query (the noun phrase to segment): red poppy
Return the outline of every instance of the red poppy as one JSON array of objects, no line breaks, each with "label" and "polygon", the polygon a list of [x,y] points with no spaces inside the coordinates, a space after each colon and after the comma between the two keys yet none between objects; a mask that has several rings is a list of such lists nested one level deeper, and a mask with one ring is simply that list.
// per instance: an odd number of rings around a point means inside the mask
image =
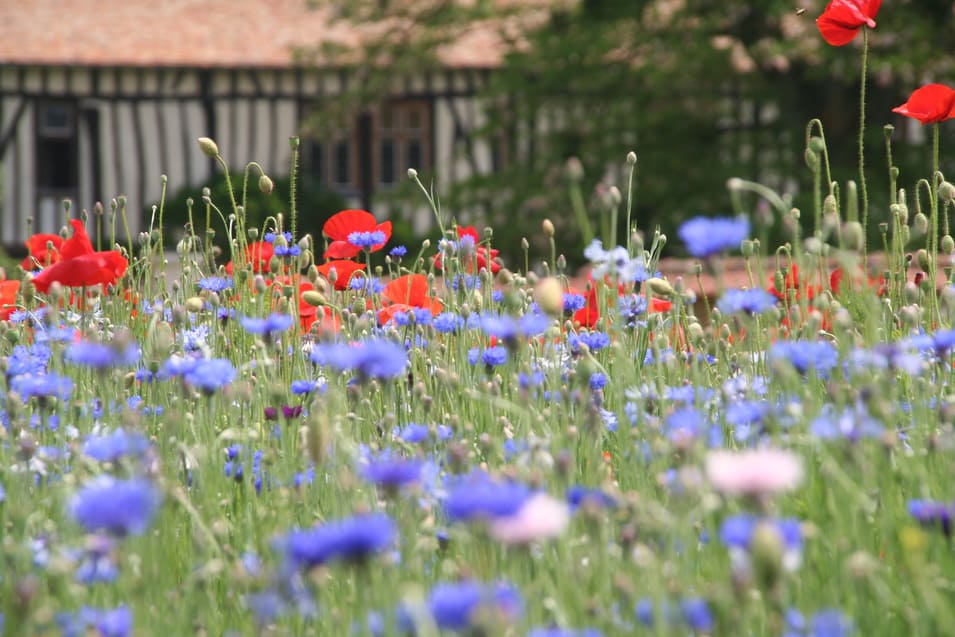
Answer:
[{"label": "red poppy", "polygon": [[73,233],[70,238],[64,241],[60,249],[60,254],[61,260],[65,260],[80,256],[91,254],[95,251],[82,221],[77,219],[73,219],[69,221],[73,229]]},{"label": "red poppy", "polygon": [[[248,244],[244,252],[246,263],[252,263],[253,273],[269,273],[271,260],[274,254],[274,248],[272,244],[264,241],[259,241]],[[233,262],[229,261],[225,267],[228,274],[232,275],[234,269]]]},{"label": "red poppy", "polygon": [[413,309],[418,308],[429,309],[435,316],[443,310],[443,304],[439,299],[429,296],[428,278],[420,274],[410,274],[395,279],[386,285],[381,294],[382,299],[389,303],[377,313],[379,324],[383,325],[393,319],[398,312],[409,312]]},{"label": "red poppy", "polygon": [[[600,312],[597,288],[591,279],[591,286],[585,298],[585,306],[574,313],[572,321],[579,327],[591,329],[595,327],[600,317]],[[647,310],[649,314],[669,311],[674,306],[672,302],[661,298],[651,297]],[[608,299],[608,303],[614,303],[626,293],[624,286],[617,286],[617,296]],[[570,293],[576,293],[572,288]]]},{"label": "red poppy", "polygon": [[[474,258],[468,259],[465,268],[467,272],[473,273],[475,269],[479,272],[490,267],[492,274],[496,274],[502,267],[500,263],[496,260],[500,250],[478,245],[480,244],[480,238],[476,229],[474,226],[457,226],[456,231],[460,242],[461,238],[468,237],[473,241],[475,246],[475,253]],[[438,269],[443,269],[442,262],[442,256],[439,252],[433,259],[434,266]]]},{"label": "red poppy", "polygon": [[29,254],[21,263],[21,267],[28,272],[38,268],[45,267],[60,260],[60,249],[65,241],[60,235],[54,234],[33,234],[26,242]]},{"label": "red poppy", "polygon": [[881,6],[881,0],[831,0],[823,13],[816,21],[818,29],[826,42],[834,46],[844,46],[853,40],[863,26],[875,28],[876,24],[874,20]]},{"label": "red poppy", "polygon": [[32,278],[32,281],[38,291],[44,293],[48,292],[51,285],[56,282],[68,287],[89,287],[101,284],[112,284],[125,273],[128,263],[119,251],[106,251],[84,254],[68,259],[64,259],[46,268]]},{"label": "red poppy", "polygon": [[790,300],[790,292],[795,290],[795,298],[799,299],[804,297],[811,301],[820,290],[820,286],[811,286],[800,280],[798,266],[793,264],[784,277],[782,289],[777,289],[774,283],[767,290],[778,299],[782,301],[786,301]]},{"label": "red poppy", "polygon": [[916,119],[923,124],[936,123],[955,117],[955,90],[942,84],[928,84],[917,89],[912,93],[907,102],[893,109],[893,112]]},{"label": "red poppy", "polygon": [[392,225],[389,220],[379,224],[372,214],[363,210],[348,209],[338,212],[327,220],[323,227],[323,233],[333,241],[326,250],[325,255],[326,259],[350,259],[361,253],[362,249],[348,242],[348,237],[351,233],[360,232],[383,232],[386,240],[370,248],[373,252],[382,248],[391,237]]},{"label": "red poppy", "polygon": [[329,261],[317,267],[319,273],[327,279],[331,280],[331,272],[334,268],[336,275],[334,286],[335,289],[341,291],[347,290],[350,281],[355,272],[364,270],[365,265],[354,261],[345,259],[346,260],[335,260]]},{"label": "red poppy", "polygon": [[17,308],[15,307],[17,295],[20,287],[20,280],[2,280],[0,283],[0,320],[8,320],[10,316]]}]

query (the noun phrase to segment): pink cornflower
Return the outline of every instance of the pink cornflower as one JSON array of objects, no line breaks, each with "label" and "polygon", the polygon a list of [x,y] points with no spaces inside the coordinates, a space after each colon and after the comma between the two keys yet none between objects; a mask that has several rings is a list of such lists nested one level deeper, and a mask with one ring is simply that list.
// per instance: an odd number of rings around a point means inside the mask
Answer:
[{"label": "pink cornflower", "polygon": [[716,490],[728,495],[763,496],[794,489],[802,482],[803,470],[799,457],[788,451],[769,449],[760,449],[739,452],[715,451],[709,453],[705,461],[705,471],[709,480]]},{"label": "pink cornflower", "polygon": [[569,508],[567,504],[544,493],[539,493],[531,496],[513,515],[495,518],[490,521],[488,529],[491,537],[506,544],[525,544],[559,536],[567,527],[570,517]]}]

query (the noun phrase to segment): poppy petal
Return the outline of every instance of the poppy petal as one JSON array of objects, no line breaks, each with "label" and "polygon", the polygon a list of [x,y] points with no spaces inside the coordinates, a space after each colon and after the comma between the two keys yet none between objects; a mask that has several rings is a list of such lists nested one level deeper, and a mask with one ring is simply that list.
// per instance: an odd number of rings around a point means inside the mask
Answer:
[{"label": "poppy petal", "polygon": [[327,279],[331,280],[331,272],[334,268],[336,274],[336,278],[334,284],[335,289],[341,291],[347,290],[350,281],[355,272],[364,270],[366,265],[350,260],[333,260],[321,265],[317,267],[318,272]]},{"label": "poppy petal", "polygon": [[77,219],[71,219],[70,224],[73,229],[73,235],[62,244],[60,251],[62,259],[69,259],[83,255],[92,254],[94,251],[92,244],[82,221]]},{"label": "poppy petal", "polygon": [[[348,235],[354,232],[367,232],[375,230],[377,222],[375,218],[370,212],[354,209],[340,211],[328,219],[323,226],[323,233],[334,241],[347,241]],[[390,223],[388,235],[390,236]]]},{"label": "poppy petal", "polygon": [[398,278],[387,284],[381,294],[382,298],[392,303],[406,304],[415,307],[424,307],[429,300],[428,291],[429,291],[427,277],[420,274],[409,274]]}]

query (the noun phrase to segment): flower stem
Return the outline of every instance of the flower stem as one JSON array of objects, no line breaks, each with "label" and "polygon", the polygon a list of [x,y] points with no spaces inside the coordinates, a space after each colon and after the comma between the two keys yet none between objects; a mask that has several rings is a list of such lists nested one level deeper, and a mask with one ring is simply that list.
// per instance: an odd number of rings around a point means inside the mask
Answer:
[{"label": "flower stem", "polygon": [[[867,237],[868,225],[868,201],[864,165],[864,147],[865,113],[866,80],[867,70],[868,40],[868,29],[863,26],[863,45],[862,66],[860,82],[860,120],[858,144],[859,146],[859,166],[860,186],[862,198],[862,223],[865,235]],[[863,247],[863,254],[867,254],[867,250]]]}]

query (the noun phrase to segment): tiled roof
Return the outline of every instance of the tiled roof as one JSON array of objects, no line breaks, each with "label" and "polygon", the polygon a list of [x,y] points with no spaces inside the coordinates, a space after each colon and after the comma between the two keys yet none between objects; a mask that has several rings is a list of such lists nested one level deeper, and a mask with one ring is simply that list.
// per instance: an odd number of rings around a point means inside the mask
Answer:
[{"label": "tiled roof", "polygon": [[[327,9],[309,9],[306,0],[29,0],[21,2],[0,0],[0,64],[100,66],[257,67],[283,68],[294,63],[294,49],[326,43],[351,47],[373,34],[373,28],[350,26],[339,21],[330,21]],[[501,63],[504,47],[491,29],[475,29],[454,43],[441,49],[438,54],[445,65],[458,68],[495,66]]]}]

